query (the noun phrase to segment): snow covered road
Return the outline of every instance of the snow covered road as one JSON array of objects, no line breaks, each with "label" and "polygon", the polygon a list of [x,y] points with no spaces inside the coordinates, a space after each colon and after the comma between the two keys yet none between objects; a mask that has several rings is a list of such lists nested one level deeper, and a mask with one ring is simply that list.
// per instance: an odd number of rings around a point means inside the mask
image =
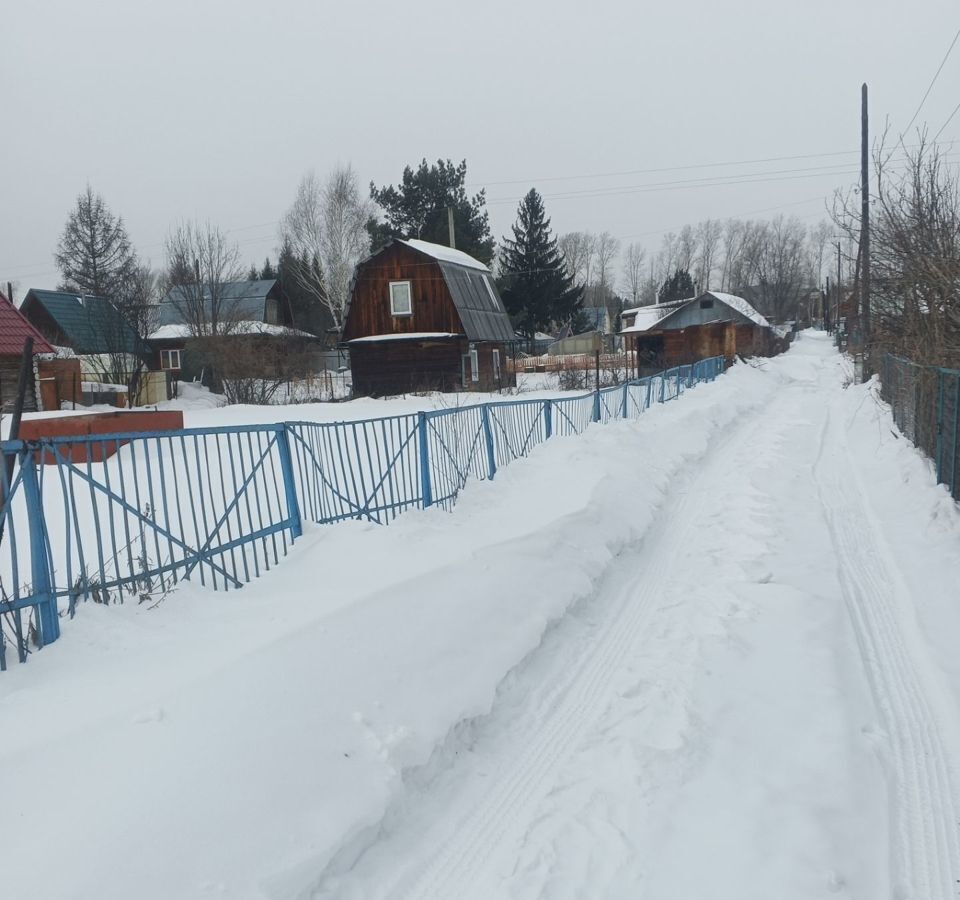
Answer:
[{"label": "snow covered road", "polygon": [[646,539],[615,560],[597,593],[568,615],[502,691],[492,713],[445,749],[370,849],[344,873],[329,873],[313,895],[318,897],[525,898],[649,897],[654,898],[887,897],[944,898],[957,896],[959,820],[956,815],[956,713],[924,666],[927,654],[909,614],[914,600],[872,515],[844,435],[843,362],[817,337],[807,336],[787,359],[772,364],[784,377],[782,389],[718,440],[706,460],[680,476]]},{"label": "snow covered road", "polygon": [[850,386],[846,365],[822,335],[807,332],[785,356],[735,370],[634,422],[591,429],[581,438],[553,442],[464,493],[454,512],[411,512],[386,529],[355,523],[311,532],[270,577],[226,598],[186,585],[155,610],[84,607],[61,642],[0,679],[0,888],[17,898],[145,897],[331,898],[757,900],[833,897],[941,900],[958,895],[959,636],[960,515],[917,452],[891,430],[889,415],[866,386]]}]

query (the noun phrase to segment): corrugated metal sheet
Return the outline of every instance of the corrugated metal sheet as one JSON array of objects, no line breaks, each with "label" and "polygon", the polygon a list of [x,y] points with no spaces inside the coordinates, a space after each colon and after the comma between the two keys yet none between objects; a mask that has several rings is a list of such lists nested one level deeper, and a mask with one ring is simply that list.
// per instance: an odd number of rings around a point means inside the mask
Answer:
[{"label": "corrugated metal sheet", "polygon": [[54,353],[54,349],[12,304],[4,295],[0,293],[0,355],[18,355],[22,354],[25,339],[31,336],[34,340],[34,354]]},{"label": "corrugated metal sheet", "polygon": [[438,261],[467,337],[470,341],[487,341],[508,342],[516,340],[511,323],[490,276],[480,270]]},{"label": "corrugated metal sheet", "polygon": [[[243,320],[264,321],[267,297],[277,282],[273,279],[226,283],[221,286],[221,310],[228,311],[230,317]],[[159,325],[183,324],[185,320],[177,301],[184,295],[181,288],[175,287],[168,292],[159,305]],[[209,289],[206,285],[203,289],[208,318],[212,317],[212,308]]]},{"label": "corrugated metal sheet", "polygon": [[22,309],[29,315],[30,304],[36,303],[43,307],[67,338],[75,352],[84,354],[109,353],[119,351],[141,356],[148,352],[145,344],[123,318],[114,305],[104,298],[67,292],[32,289],[27,293]]}]

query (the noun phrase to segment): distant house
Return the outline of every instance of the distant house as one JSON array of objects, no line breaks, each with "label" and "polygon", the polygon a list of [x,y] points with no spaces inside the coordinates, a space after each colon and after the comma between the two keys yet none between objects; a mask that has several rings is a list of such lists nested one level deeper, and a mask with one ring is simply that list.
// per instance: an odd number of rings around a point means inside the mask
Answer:
[{"label": "distant house", "polygon": [[384,395],[420,389],[458,390],[488,390],[515,384],[515,375],[507,371],[506,354],[516,336],[488,267],[468,255],[448,247],[417,240],[396,240],[358,264],[354,276],[350,301],[346,311],[342,339],[350,352],[354,391],[359,394]]},{"label": "distant house", "polygon": [[597,307],[584,307],[581,312],[586,323],[585,331],[595,331],[603,335],[608,335],[613,333],[613,317],[611,317],[610,310],[605,306]]},{"label": "distant house", "polygon": [[621,332],[628,350],[636,350],[638,369],[655,370],[692,363],[700,359],[724,355],[731,359],[735,356],[769,355],[778,349],[778,337],[769,322],[742,297],[708,290],[698,296],[679,301],[624,310],[621,316]]},{"label": "distant house", "polygon": [[19,310],[35,328],[54,346],[69,348],[77,355],[128,354],[141,359],[147,352],[146,344],[109,300],[100,297],[71,292],[32,289],[27,292]]},{"label": "distant house", "polygon": [[[33,338],[33,357],[43,354],[54,354],[54,348],[43,336],[13,305],[10,300],[0,293],[0,412],[8,412],[12,409],[18,393],[21,364],[25,340],[29,337]],[[38,409],[37,394],[33,366],[30,368],[30,382],[25,396],[24,409],[31,411]]]},{"label": "distant house", "polygon": [[220,285],[216,293],[216,304],[208,285],[198,290],[196,286],[174,287],[162,299],[157,310],[157,327],[148,335],[153,367],[178,375],[187,365],[186,359],[188,343],[197,338],[211,336],[204,331],[234,339],[242,338],[270,345],[278,344],[290,339],[313,339],[311,335],[291,327],[290,311],[283,299],[278,280],[272,279],[251,281],[229,282]]}]

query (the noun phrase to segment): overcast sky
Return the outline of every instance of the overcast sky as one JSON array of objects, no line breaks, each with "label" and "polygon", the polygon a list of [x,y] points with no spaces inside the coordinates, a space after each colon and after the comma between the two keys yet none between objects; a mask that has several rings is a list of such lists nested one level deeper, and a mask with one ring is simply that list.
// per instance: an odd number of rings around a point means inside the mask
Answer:
[{"label": "overcast sky", "polygon": [[[658,0],[567,2],[553,0],[471,3],[418,0],[414,3],[217,0],[59,0],[2,1],[0,62],[3,120],[0,153],[0,280],[19,282],[18,297],[29,287],[55,287],[54,248],[76,196],[88,181],[124,219],[140,255],[161,266],[163,238],[172,223],[185,218],[207,219],[232,233],[250,263],[275,253],[277,223],[306,169],[322,175],[337,162],[351,162],[364,184],[397,182],[406,163],[466,158],[471,186],[486,186],[493,231],[499,241],[515,217],[517,199],[533,185],[542,192],[556,231],[604,230],[655,249],[664,232],[708,217],[795,214],[815,224],[833,187],[856,181],[860,83],[869,82],[874,128],[888,117],[894,131],[906,127],[960,24],[958,0]],[[960,48],[958,43],[918,117],[937,132],[960,100]],[[960,112],[940,140],[960,138]],[[719,176],[733,183],[709,186],[695,181]],[[778,157],[808,157],[717,166]]]}]

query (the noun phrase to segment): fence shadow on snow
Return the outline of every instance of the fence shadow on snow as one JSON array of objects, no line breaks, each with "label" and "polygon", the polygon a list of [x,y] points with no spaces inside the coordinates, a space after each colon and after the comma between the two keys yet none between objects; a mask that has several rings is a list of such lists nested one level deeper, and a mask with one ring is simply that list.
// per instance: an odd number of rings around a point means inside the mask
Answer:
[{"label": "fence shadow on snow", "polygon": [[73,616],[78,602],[156,602],[180,580],[188,578],[222,591],[237,588],[275,567],[301,532],[303,520],[321,525],[354,518],[385,524],[410,508],[451,507],[467,481],[493,478],[498,470],[550,438],[581,434],[591,423],[636,418],[653,404],[667,402],[698,382],[711,381],[724,370],[724,358],[717,357],[609,388],[560,399],[500,401],[370,420],[185,429],[180,431],[0,442],[0,670],[14,654],[22,663],[31,651],[59,638],[61,615]]}]

